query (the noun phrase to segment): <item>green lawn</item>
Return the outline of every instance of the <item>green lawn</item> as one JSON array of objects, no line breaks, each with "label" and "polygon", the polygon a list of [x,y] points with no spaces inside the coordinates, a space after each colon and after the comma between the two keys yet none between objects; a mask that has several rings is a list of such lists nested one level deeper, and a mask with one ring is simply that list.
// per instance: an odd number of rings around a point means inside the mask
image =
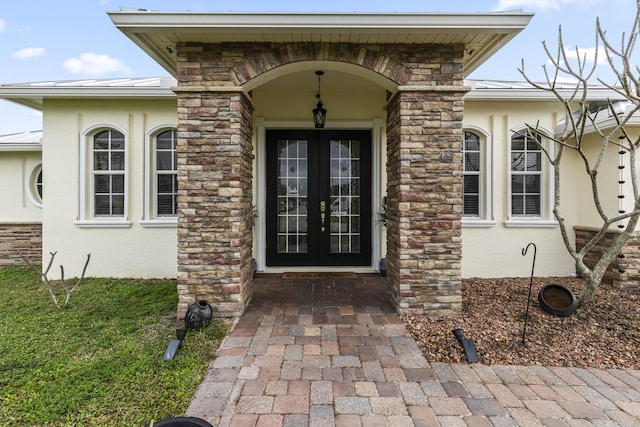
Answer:
[{"label": "green lawn", "polygon": [[15,267],[0,267],[0,426],[21,426],[142,426],[166,418],[183,415],[192,396],[204,375],[225,332],[225,324],[215,322],[201,331],[190,331],[173,361],[163,361],[163,355],[169,341],[175,338],[175,329],[184,325],[175,318],[177,299],[175,282],[168,280],[134,280],[85,278],[79,289],[72,294],[69,307],[60,310],[55,307],[38,274],[31,269]]}]

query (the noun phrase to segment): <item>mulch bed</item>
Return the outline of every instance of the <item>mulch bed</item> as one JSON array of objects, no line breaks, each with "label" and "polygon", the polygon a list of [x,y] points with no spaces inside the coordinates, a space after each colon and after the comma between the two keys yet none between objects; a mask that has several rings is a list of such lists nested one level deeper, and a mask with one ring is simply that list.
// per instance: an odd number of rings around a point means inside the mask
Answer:
[{"label": "mulch bed", "polygon": [[526,331],[523,338],[525,316],[530,278],[470,279],[463,280],[463,310],[460,318],[437,318],[409,315],[402,319],[429,361],[455,363],[467,361],[463,348],[451,331],[462,327],[466,338],[472,339],[477,349],[481,364],[508,364],[631,369],[640,369],[640,293],[637,289],[623,290],[601,285],[590,304],[580,308],[570,317],[556,317],[542,310],[538,302],[538,292],[548,283],[558,283],[569,288],[578,297],[583,286],[583,280],[575,278],[534,278]]}]

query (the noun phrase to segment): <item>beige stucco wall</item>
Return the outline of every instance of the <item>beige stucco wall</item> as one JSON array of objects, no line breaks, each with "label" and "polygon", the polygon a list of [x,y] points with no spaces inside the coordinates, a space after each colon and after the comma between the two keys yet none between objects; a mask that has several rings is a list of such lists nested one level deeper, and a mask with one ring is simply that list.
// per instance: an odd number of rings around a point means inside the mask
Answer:
[{"label": "beige stucco wall", "polygon": [[[533,225],[524,225],[520,227],[509,227],[507,207],[508,203],[509,161],[508,152],[509,142],[513,131],[522,129],[526,123],[534,124],[538,122],[541,127],[551,131],[560,117],[555,113],[558,103],[540,102],[509,102],[467,101],[465,105],[464,126],[482,130],[490,135],[491,145],[492,174],[490,178],[492,183],[492,209],[495,225],[479,228],[463,227],[462,237],[463,241],[462,277],[528,277],[531,273],[532,249],[525,258],[520,252],[531,242],[536,244],[537,252],[535,276],[561,276],[575,274],[573,263],[567,253],[561,238],[559,227],[551,225],[540,227]],[[562,198],[562,212],[572,234],[572,226],[577,223],[580,206],[574,177],[577,165],[575,157],[566,155],[563,162],[564,170],[561,190]],[[544,199],[551,203],[548,197]],[[552,220],[550,214],[547,219]]]},{"label": "beige stucco wall", "polygon": [[[175,277],[177,269],[177,227],[161,228],[144,227],[139,223],[143,219],[145,146],[145,136],[147,132],[160,126],[176,126],[176,100],[155,99],[147,101],[121,100],[81,100],[77,101],[49,100],[44,103],[44,122],[43,161],[45,165],[46,199],[43,209],[43,257],[47,263],[50,251],[57,251],[55,265],[64,265],[66,276],[79,275],[87,253],[91,253],[92,259],[87,272],[89,276],[120,277]],[[129,175],[128,188],[128,218],[131,223],[129,228],[81,228],[75,223],[80,217],[79,181],[86,178],[79,176],[81,134],[98,125],[113,126],[126,132]]]},{"label": "beige stucco wall", "polygon": [[41,152],[28,152],[2,151],[0,154],[0,168],[2,179],[2,185],[0,185],[0,201],[0,222],[6,223],[19,222],[40,222],[42,218],[42,211],[40,207],[36,206],[29,197],[27,183],[29,172],[36,165],[41,162]]},{"label": "beige stucco wall", "polygon": [[[368,120],[384,117],[385,93],[384,88],[380,88],[375,92],[367,92],[359,91],[338,93],[326,90],[322,90],[322,101],[324,106],[328,111],[327,116],[326,129],[345,121]],[[295,120],[306,121],[307,126],[313,126],[312,117],[312,111],[317,102],[316,94],[312,92],[300,92],[286,93],[269,91],[268,87],[264,89],[258,88],[253,91],[253,98],[256,117],[262,117],[268,120]]]},{"label": "beige stucco wall", "polygon": [[[45,165],[46,202],[41,212],[24,198],[23,176],[30,164],[39,160],[37,153],[4,153],[0,158],[0,165],[18,185],[1,187],[7,197],[17,202],[0,207],[3,219],[44,218],[43,241],[45,263],[50,251],[57,251],[56,264],[64,264],[67,275],[78,275],[87,252],[93,255],[87,274],[94,276],[175,277],[177,269],[177,229],[142,227],[144,192],[144,149],[146,132],[163,125],[176,125],[176,102],[171,100],[133,101],[78,101],[48,100],[44,109],[44,139],[42,158]],[[557,104],[548,102],[506,102],[466,101],[463,126],[488,133],[491,140],[491,162],[492,218],[494,225],[478,228],[464,226],[462,233],[463,244],[462,271],[463,277],[529,276],[531,267],[531,254],[524,258],[520,251],[530,242],[536,243],[538,249],[535,275],[542,276],[574,274],[573,262],[566,253],[558,226],[534,227],[508,227],[507,214],[508,178],[508,144],[512,129],[519,129],[526,123],[538,122],[546,129],[553,129],[560,116],[554,113]],[[129,228],[80,228],[75,222],[80,216],[79,182],[80,134],[97,125],[111,125],[124,130],[128,137],[129,195]],[[327,127],[345,122],[384,120],[385,91],[381,88],[373,92],[355,92],[340,93],[323,90],[323,101],[328,111]],[[292,93],[284,99],[281,92],[270,91],[268,85],[254,89],[255,116],[272,123],[279,121],[288,126],[292,123],[310,123],[311,110],[315,105],[315,93]],[[562,210],[570,231],[574,225],[596,225],[586,179],[580,179],[581,165],[574,156],[566,155],[563,163]],[[608,188],[607,201],[617,207],[617,153],[613,152],[606,160],[614,166],[603,167],[602,178]],[[385,145],[383,132],[380,159],[382,188],[381,197],[385,195]],[[383,232],[379,241],[382,257],[385,252],[385,240]]]},{"label": "beige stucco wall", "polygon": [[[610,145],[606,151],[597,175],[597,186],[604,212],[610,217],[618,216],[618,210],[632,211],[634,199],[631,181],[629,153],[620,156],[618,148]],[[579,214],[579,221],[580,225],[592,227],[601,227],[603,222],[597,211],[590,182],[585,174],[583,163],[580,163],[579,200],[580,207]],[[602,145],[602,139],[593,132],[585,140],[586,151],[592,168],[596,161]],[[627,133],[633,139],[637,138],[640,131],[637,126],[626,126]],[[621,174],[618,168],[620,164],[625,166]],[[618,184],[620,179],[626,182],[622,185]],[[613,141],[617,142],[617,135],[614,135]],[[619,199],[618,195],[624,195],[624,199]],[[602,129],[608,133],[609,129]],[[624,226],[628,221],[623,221]]]}]

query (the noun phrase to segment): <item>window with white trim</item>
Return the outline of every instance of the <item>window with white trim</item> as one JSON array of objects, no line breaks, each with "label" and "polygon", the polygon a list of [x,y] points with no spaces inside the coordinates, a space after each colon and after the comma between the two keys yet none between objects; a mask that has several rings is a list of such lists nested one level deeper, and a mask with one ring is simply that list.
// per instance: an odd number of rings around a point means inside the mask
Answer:
[{"label": "window with white trim", "polygon": [[29,170],[26,176],[26,182],[25,180],[27,194],[31,203],[37,207],[41,208],[42,206],[43,189],[42,166],[42,162],[38,162],[33,165]]},{"label": "window with white trim", "polygon": [[173,129],[162,132],[155,137],[155,217],[175,217],[177,208],[177,132]]},{"label": "window with white trim", "polygon": [[469,131],[464,131],[463,158],[463,217],[477,218],[480,217],[481,194],[481,164],[480,137],[476,134]]},{"label": "window with white trim", "polygon": [[462,173],[463,179],[462,200],[463,198],[462,214],[463,226],[468,227],[489,227],[495,225],[492,215],[491,208],[491,149],[490,136],[481,130],[474,128],[464,129],[464,138],[462,150],[463,158],[463,168]]},{"label": "window with white trim", "polygon": [[86,130],[81,134],[80,143],[80,194],[78,218],[74,222],[79,228],[125,228],[130,227],[131,223],[128,219],[128,141],[125,131],[109,125],[99,125]]},{"label": "window with white trim", "polygon": [[145,146],[145,170],[149,172],[145,173],[145,199],[144,216],[140,224],[147,227],[175,227],[177,223],[177,195],[178,191],[177,174],[177,132],[174,126],[168,125],[162,125],[147,132]]},{"label": "window with white trim", "polygon": [[541,140],[532,135],[524,132],[514,134],[511,139],[510,173],[511,203],[511,217],[537,218],[541,217],[543,212],[542,207],[543,202],[542,197],[543,192],[542,157]]},{"label": "window with white trim", "polygon": [[125,213],[125,136],[119,131],[111,129],[99,132],[93,137],[92,154],[93,213],[93,217],[124,217]]},{"label": "window with white trim", "polygon": [[554,192],[551,166],[546,158],[545,150],[547,150],[550,156],[554,155],[554,145],[543,136],[547,131],[540,129],[536,136],[525,129],[514,132],[510,137],[508,146],[509,150],[508,184],[508,218],[505,223],[505,227],[525,227],[552,228],[558,225],[552,214]]}]

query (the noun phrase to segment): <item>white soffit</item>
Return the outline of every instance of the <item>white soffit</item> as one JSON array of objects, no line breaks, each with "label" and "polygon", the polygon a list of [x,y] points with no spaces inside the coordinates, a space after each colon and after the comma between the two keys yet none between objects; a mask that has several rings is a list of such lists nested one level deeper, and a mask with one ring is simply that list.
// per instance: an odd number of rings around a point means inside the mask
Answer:
[{"label": "white soffit", "polygon": [[206,43],[240,42],[251,43],[296,43],[309,42],[377,44],[465,44],[464,65],[467,76],[526,27],[534,14],[519,11],[494,13],[272,13],[217,13],[159,12],[141,9],[123,9],[109,14],[115,26],[170,73],[176,77],[176,44],[189,42]]}]

